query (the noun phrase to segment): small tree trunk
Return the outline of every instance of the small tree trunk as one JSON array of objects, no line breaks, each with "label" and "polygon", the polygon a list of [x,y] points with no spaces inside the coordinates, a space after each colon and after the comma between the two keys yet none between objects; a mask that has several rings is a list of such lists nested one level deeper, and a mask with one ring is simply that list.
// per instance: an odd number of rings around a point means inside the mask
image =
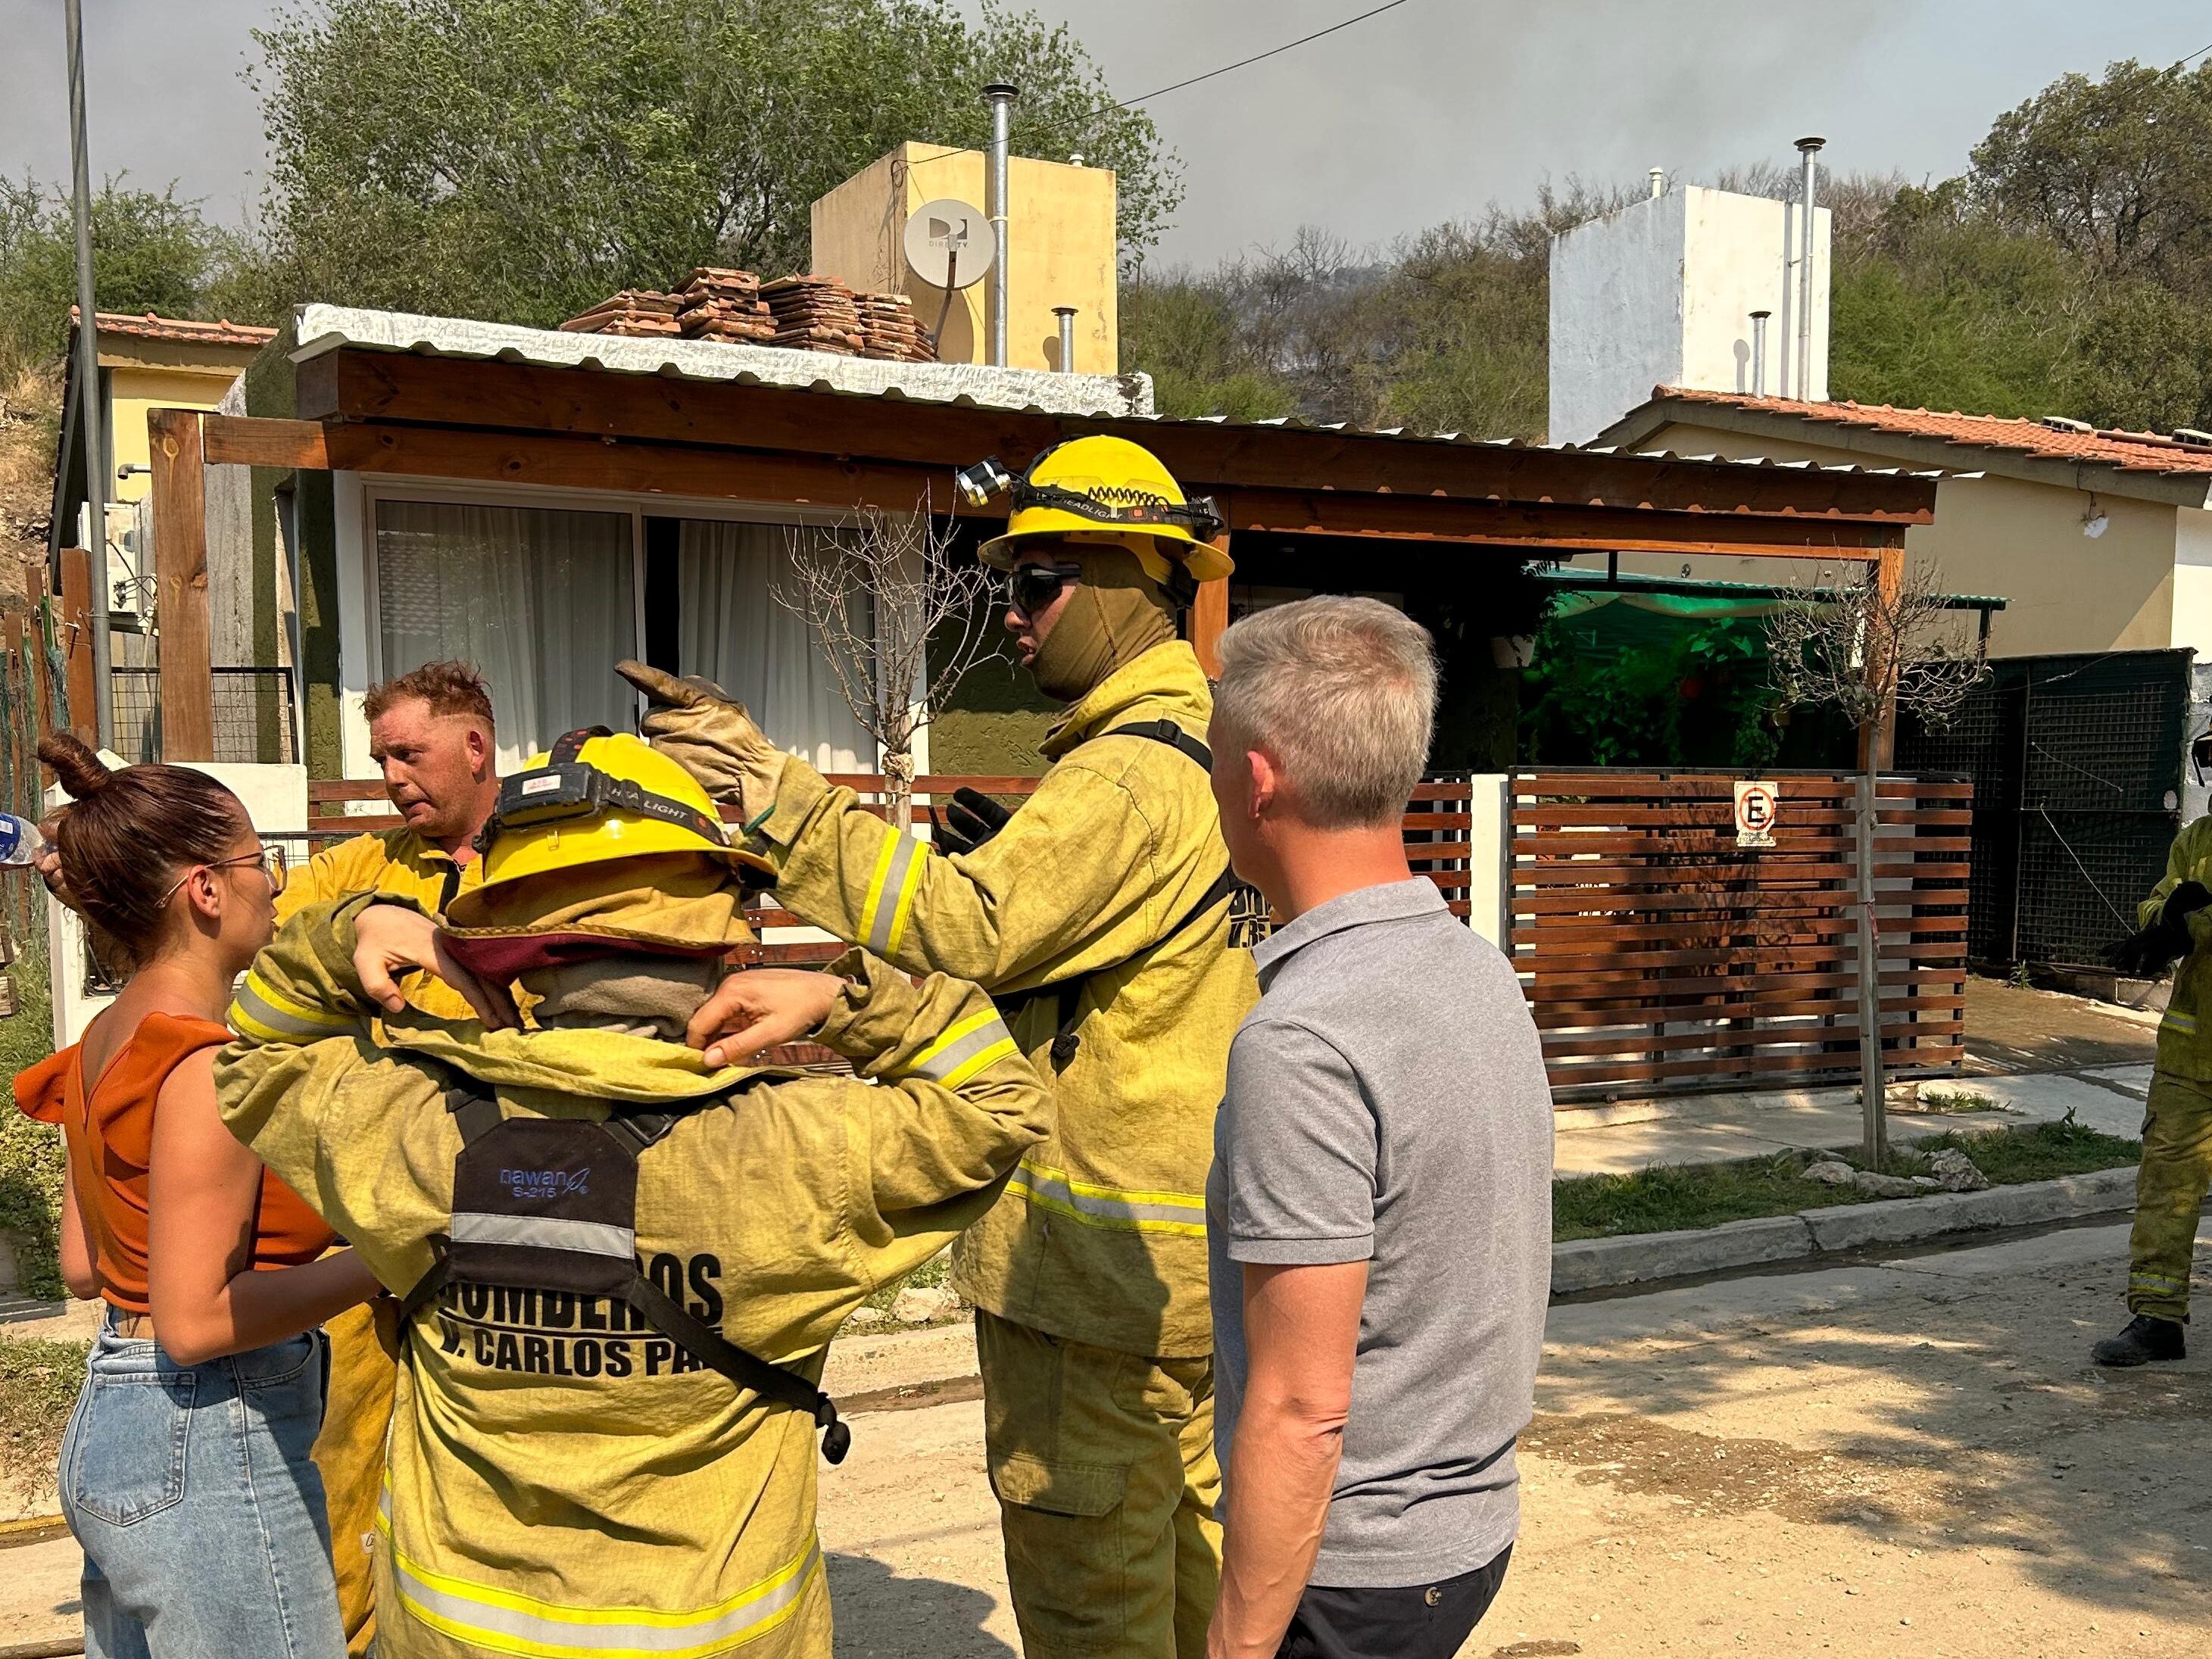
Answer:
[{"label": "small tree trunk", "polygon": [[1863,1125],[1863,1157],[1869,1168],[1879,1170],[1886,1158],[1887,1139],[1880,1012],[1880,985],[1875,912],[1875,774],[1869,765],[1856,780],[1856,848],[1857,887],[1857,997],[1861,1054]]},{"label": "small tree trunk", "polygon": [[904,746],[895,749],[887,745],[884,761],[887,814],[889,822],[902,834],[910,833],[913,821],[912,793],[915,774],[909,738]]}]

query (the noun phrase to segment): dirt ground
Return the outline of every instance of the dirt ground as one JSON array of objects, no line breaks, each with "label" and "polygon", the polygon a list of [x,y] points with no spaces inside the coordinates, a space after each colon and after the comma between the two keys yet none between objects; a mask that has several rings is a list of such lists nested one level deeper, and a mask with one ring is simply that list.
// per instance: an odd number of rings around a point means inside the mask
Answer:
[{"label": "dirt ground", "polygon": [[[1996,1244],[1553,1308],[1537,1418],[1524,1443],[1524,1531],[1504,1591],[1462,1656],[1733,1653],[2027,1659],[2077,1654],[2200,1655],[2212,1649],[2212,1357],[2125,1374],[2089,1366],[2087,1344],[2119,1323],[2126,1230],[2107,1224]],[[853,1458],[823,1478],[822,1526],[836,1604],[839,1659],[1002,1659],[1018,1650],[981,1457],[981,1407],[963,1401],[858,1416]]]},{"label": "dirt ground", "polygon": [[2049,1072],[2150,1062],[2155,1059],[2155,1029],[2153,1024],[2130,1018],[2092,1000],[2039,989],[2019,988],[1998,979],[1974,975],[1967,981],[1966,1024],[1970,1069],[1985,1072]]}]

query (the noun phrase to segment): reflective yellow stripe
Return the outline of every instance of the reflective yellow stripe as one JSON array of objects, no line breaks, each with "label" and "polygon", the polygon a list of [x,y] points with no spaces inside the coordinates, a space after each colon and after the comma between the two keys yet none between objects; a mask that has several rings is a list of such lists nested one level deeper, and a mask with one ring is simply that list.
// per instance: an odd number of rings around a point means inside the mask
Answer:
[{"label": "reflective yellow stripe", "polygon": [[1115,1188],[1073,1178],[1066,1173],[1023,1161],[1009,1182],[1008,1191],[1022,1194],[1031,1205],[1067,1216],[1087,1225],[1108,1229],[1202,1237],[1206,1232],[1204,1195]]},{"label": "reflective yellow stripe", "polygon": [[228,1022],[235,1031],[263,1042],[313,1042],[323,1036],[351,1032],[360,1029],[360,1022],[353,1016],[301,1002],[276,992],[258,973],[249,970],[229,1009]]},{"label": "reflective yellow stripe", "polygon": [[2172,1030],[2179,1035],[2195,1036],[2198,1030],[2198,1020],[2197,1016],[2180,1011],[2169,1008],[2166,1012],[2161,1022],[2162,1027]]},{"label": "reflective yellow stripe", "polygon": [[[894,955],[899,948],[925,867],[926,859],[919,854],[917,843],[908,849],[896,903],[884,954]],[[914,837],[902,835],[900,840],[914,842]]]},{"label": "reflective yellow stripe", "polygon": [[1019,1053],[1017,1045],[995,1010],[987,1009],[958,1023],[896,1072],[898,1076],[922,1075],[949,1088],[956,1088],[992,1064]]},{"label": "reflective yellow stripe", "polygon": [[901,837],[895,832],[887,833],[880,847],[866,893],[856,932],[860,942],[866,944],[875,933],[875,921],[881,906],[884,887]]},{"label": "reflective yellow stripe", "polygon": [[744,1644],[787,1621],[796,1613],[823,1567],[818,1540],[811,1536],[799,1555],[777,1571],[722,1602],[696,1610],[676,1612],[632,1607],[590,1607],[566,1606],[430,1571],[402,1553],[392,1540],[388,1486],[380,1503],[379,1523],[391,1548],[395,1583],[410,1613],[434,1630],[491,1651],[540,1659],[698,1659]]}]

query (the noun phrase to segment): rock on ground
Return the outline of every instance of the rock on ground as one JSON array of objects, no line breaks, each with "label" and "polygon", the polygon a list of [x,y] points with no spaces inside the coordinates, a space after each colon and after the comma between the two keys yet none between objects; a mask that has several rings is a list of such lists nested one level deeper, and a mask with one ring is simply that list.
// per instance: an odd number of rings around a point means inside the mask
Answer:
[{"label": "rock on ground", "polygon": [[1804,1178],[1820,1183],[1840,1187],[1852,1184],[1856,1171],[1849,1164],[1836,1159],[1829,1158],[1817,1161],[1808,1165],[1802,1173]]},{"label": "rock on ground", "polygon": [[901,1291],[892,1303],[891,1317],[899,1323],[913,1326],[923,1325],[957,1314],[962,1304],[955,1291],[941,1287],[909,1287]]},{"label": "rock on ground", "polygon": [[1955,1192],[1984,1190],[1991,1184],[1963,1150],[1948,1148],[1935,1153],[1929,1159],[1929,1171],[1943,1190]]}]

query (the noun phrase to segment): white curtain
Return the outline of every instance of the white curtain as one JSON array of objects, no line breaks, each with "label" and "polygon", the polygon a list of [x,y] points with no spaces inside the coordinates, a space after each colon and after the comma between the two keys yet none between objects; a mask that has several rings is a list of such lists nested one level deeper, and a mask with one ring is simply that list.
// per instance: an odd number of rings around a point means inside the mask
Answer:
[{"label": "white curtain", "polygon": [[598,723],[629,730],[635,713],[635,696],[611,671],[616,659],[637,655],[631,518],[622,514],[384,500],[377,504],[375,556],[383,673],[391,678],[428,661],[455,658],[476,665],[489,684],[496,712],[500,769],[508,770],[569,730]]},{"label": "white curtain", "polygon": [[877,760],[875,747],[847,702],[804,623],[775,600],[769,589],[775,573],[789,562],[791,535],[819,533],[783,526],[684,520],[679,531],[679,672],[706,675],[742,702],[767,734],[823,772],[874,772]]}]

